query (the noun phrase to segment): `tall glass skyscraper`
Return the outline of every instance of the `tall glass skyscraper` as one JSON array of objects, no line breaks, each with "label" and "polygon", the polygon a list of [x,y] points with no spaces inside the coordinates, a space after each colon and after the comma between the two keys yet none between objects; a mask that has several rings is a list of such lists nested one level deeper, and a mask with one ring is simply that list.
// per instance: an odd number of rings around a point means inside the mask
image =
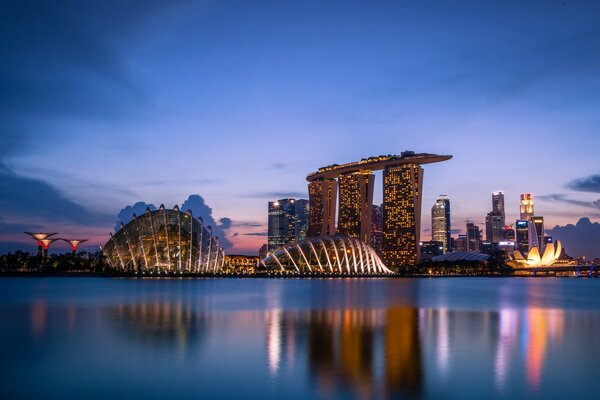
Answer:
[{"label": "tall glass skyscraper", "polygon": [[309,201],[305,199],[297,199],[295,202],[295,237],[296,241],[304,240],[307,236],[309,221]]},{"label": "tall glass skyscraper", "polygon": [[451,224],[450,201],[447,195],[440,195],[431,210],[432,228],[432,241],[443,242],[443,253],[446,253],[450,251],[451,239]]},{"label": "tall glass skyscraper", "polygon": [[504,196],[504,192],[500,191],[492,192],[492,211],[486,215],[486,238],[488,242],[498,243],[503,240],[505,221]]},{"label": "tall glass skyscraper", "polygon": [[295,239],[295,199],[291,198],[287,198],[268,203],[268,250],[271,251]]},{"label": "tall glass skyscraper", "polygon": [[533,195],[529,193],[525,193],[520,195],[520,220],[529,220],[532,216],[533,218],[534,212]]}]

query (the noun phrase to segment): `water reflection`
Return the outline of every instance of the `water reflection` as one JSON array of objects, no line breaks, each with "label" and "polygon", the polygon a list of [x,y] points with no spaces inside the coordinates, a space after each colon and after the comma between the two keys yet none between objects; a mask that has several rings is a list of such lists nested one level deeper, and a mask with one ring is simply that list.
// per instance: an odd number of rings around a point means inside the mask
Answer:
[{"label": "water reflection", "polygon": [[423,375],[419,334],[419,313],[415,307],[394,307],[382,310],[361,310],[361,309],[297,311],[284,312],[277,310],[266,313],[267,343],[268,361],[271,372],[277,372],[281,364],[293,365],[297,362],[293,357],[297,354],[306,354],[308,374],[323,394],[351,391],[360,397],[368,398],[374,394],[403,395],[420,393],[423,382]]},{"label": "water reflection", "polygon": [[124,334],[137,344],[154,346],[175,347],[183,354],[186,350],[188,345],[198,343],[203,336],[207,324],[206,315],[194,312],[191,307],[181,302],[166,302],[122,304],[113,307],[109,307],[106,311],[106,317],[118,328],[117,335]]}]

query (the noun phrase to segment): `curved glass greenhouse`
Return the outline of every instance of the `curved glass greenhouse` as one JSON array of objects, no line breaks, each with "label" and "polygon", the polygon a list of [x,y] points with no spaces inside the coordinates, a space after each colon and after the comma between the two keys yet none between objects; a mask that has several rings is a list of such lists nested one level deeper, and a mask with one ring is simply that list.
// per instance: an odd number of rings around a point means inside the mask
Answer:
[{"label": "curved glass greenhouse", "polygon": [[212,229],[203,225],[202,219],[194,218],[191,211],[181,212],[177,206],[172,209],[166,209],[162,204],[158,210],[152,211],[148,208],[142,216],[134,215],[133,219],[116,232],[104,246],[103,251],[107,258],[109,265],[115,269],[127,272],[162,273],[212,273],[220,271],[224,262],[224,252],[219,243],[218,237],[212,236]]},{"label": "curved glass greenhouse", "polygon": [[261,266],[267,269],[277,271],[305,273],[348,274],[378,274],[393,273],[383,263],[376,253],[373,248],[358,239],[337,235],[333,236],[312,237],[299,242],[288,244],[279,248],[261,260]]}]

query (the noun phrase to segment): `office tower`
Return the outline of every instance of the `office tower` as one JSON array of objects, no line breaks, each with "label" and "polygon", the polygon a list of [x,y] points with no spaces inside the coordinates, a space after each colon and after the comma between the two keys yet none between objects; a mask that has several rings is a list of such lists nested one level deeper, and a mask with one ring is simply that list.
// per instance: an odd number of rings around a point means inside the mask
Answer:
[{"label": "office tower", "polygon": [[497,211],[492,211],[487,214],[486,219],[486,240],[490,242],[497,243],[503,240],[505,222],[505,218],[503,214]]},{"label": "office tower", "polygon": [[297,199],[295,202],[295,238],[297,242],[303,240],[307,237],[309,222],[309,201],[305,199]]},{"label": "office tower", "polygon": [[371,213],[373,196],[374,176],[370,171],[360,171],[340,175],[338,180],[339,188],[339,203],[338,226],[337,233],[359,239],[366,243],[370,243],[372,211]]},{"label": "office tower", "polygon": [[384,188],[383,208],[384,226],[384,246],[383,251],[384,263],[388,266],[414,265],[418,262],[420,251],[419,251],[423,170],[418,164],[408,163],[395,166],[386,167],[383,172]]},{"label": "office tower", "polygon": [[544,228],[544,218],[541,216],[534,216],[530,218],[529,231],[529,248],[536,246],[539,250],[540,254],[543,254],[545,246],[544,235],[545,235]]},{"label": "office tower", "polygon": [[529,224],[528,220],[517,220],[515,225],[516,243],[517,250],[518,250],[523,254],[527,254],[529,250],[529,230],[528,228]]},{"label": "office tower", "polygon": [[382,257],[383,239],[383,214],[382,207],[378,205],[372,205],[372,216],[371,227],[372,225],[371,234],[371,240],[370,245],[380,257]]},{"label": "office tower", "polygon": [[450,203],[448,196],[444,195],[440,195],[431,210],[432,228],[432,241],[442,242],[443,254],[450,251],[451,226]]},{"label": "office tower", "polygon": [[310,181],[308,185],[309,197],[309,220],[308,237],[335,235],[336,198],[337,194],[337,181],[334,179],[319,179],[314,181]]},{"label": "office tower", "polygon": [[486,219],[486,240],[493,243],[498,243],[503,240],[503,236],[505,223],[504,192],[503,191],[492,192],[492,211],[487,214]]},{"label": "office tower", "polygon": [[492,211],[496,211],[501,213],[503,214],[505,213],[504,198],[504,192],[502,191],[492,192]]},{"label": "office tower", "polygon": [[295,239],[295,199],[291,198],[286,199],[281,199],[277,201],[268,203],[268,250],[271,251]]},{"label": "office tower", "polygon": [[473,223],[469,222],[466,225],[466,229],[467,233],[466,238],[466,251],[473,252],[477,252],[480,250],[481,236],[481,232],[478,226]]},{"label": "office tower", "polygon": [[528,193],[520,194],[520,220],[524,220],[526,221],[530,219],[534,214],[533,195]]}]

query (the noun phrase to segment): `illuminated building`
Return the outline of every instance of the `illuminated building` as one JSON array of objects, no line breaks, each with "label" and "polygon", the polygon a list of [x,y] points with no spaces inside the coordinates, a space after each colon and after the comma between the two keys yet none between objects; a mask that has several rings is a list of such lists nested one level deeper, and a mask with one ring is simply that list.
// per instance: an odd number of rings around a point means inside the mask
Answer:
[{"label": "illuminated building", "polygon": [[39,232],[35,233],[27,232],[23,232],[30,236],[37,241],[37,247],[38,245],[37,253],[38,257],[40,257],[44,254],[42,253],[44,245],[42,241],[43,240],[47,239],[52,236],[58,234],[56,233],[45,233]]},{"label": "illuminated building", "polygon": [[335,179],[319,179],[314,181],[310,181],[308,185],[309,199],[309,220],[308,237],[335,235],[336,198],[337,194],[337,183]]},{"label": "illuminated building", "polygon": [[507,265],[515,267],[544,267],[553,265],[560,261],[560,265],[572,265],[576,262],[566,256],[567,260],[562,260],[560,256],[564,254],[564,250],[560,241],[555,242],[557,243],[548,243],[543,252],[540,252],[539,248],[535,246],[531,248],[528,252],[522,252],[518,250],[515,250]]},{"label": "illuminated building", "polygon": [[238,273],[253,273],[260,260],[259,256],[233,255],[225,255],[223,269],[227,271]]},{"label": "illuminated building", "polygon": [[383,172],[384,188],[383,206],[384,226],[384,240],[383,253],[385,265],[414,265],[418,262],[420,250],[419,251],[423,170],[418,164],[403,164],[398,166],[386,168]]},{"label": "illuminated building", "polygon": [[517,220],[515,225],[516,241],[516,248],[522,253],[527,253],[529,250],[529,220]]},{"label": "illuminated building", "polygon": [[89,240],[87,239],[61,239],[64,241],[70,244],[72,249],[72,254],[75,255],[76,255],[78,245],[87,241]]},{"label": "illuminated building", "polygon": [[505,213],[505,209],[504,192],[502,191],[497,191],[492,193],[492,211],[496,211],[501,213],[503,214]]},{"label": "illuminated building", "polygon": [[534,214],[533,195],[528,193],[520,194],[520,220],[524,220],[526,221],[530,219]]},{"label": "illuminated building", "polygon": [[486,240],[494,243],[498,243],[504,239],[505,216],[504,201],[504,192],[500,191],[492,192],[492,211],[486,215]]},{"label": "illuminated building", "polygon": [[487,214],[486,219],[486,240],[494,243],[498,243],[504,239],[505,215],[497,211],[492,211]]},{"label": "illuminated building", "polygon": [[413,265],[418,261],[419,255],[420,224],[423,170],[420,165],[448,160],[452,157],[407,151],[397,155],[389,155],[366,158],[359,161],[340,165],[336,164],[321,168],[307,176],[310,206],[309,237],[332,235],[335,231],[335,203],[337,188],[336,179],[340,178],[340,208],[340,229],[348,230],[348,234],[354,236],[359,232],[359,239],[369,239],[370,232],[365,221],[369,221],[372,195],[372,171],[383,170],[383,245],[382,252],[385,263],[390,266]]},{"label": "illuminated building", "polygon": [[224,262],[224,251],[220,245],[218,237],[212,235],[212,228],[204,225],[202,219],[194,218],[191,211],[181,212],[177,206],[172,209],[167,209],[162,205],[156,210],[146,209],[145,213],[139,217],[134,214],[133,219],[125,225],[121,224],[121,228],[113,235],[103,248],[104,253],[110,266],[115,269],[126,272],[159,273],[213,273],[221,270]]},{"label": "illuminated building", "polygon": [[544,218],[541,216],[532,216],[530,220],[529,228],[530,230],[529,234],[530,242],[530,248],[535,246],[539,248],[541,252],[544,252],[545,243],[544,238]]},{"label": "illuminated building", "polygon": [[297,199],[295,203],[295,240],[298,241],[303,240],[307,237],[309,222],[309,201],[305,199]]},{"label": "illuminated building", "polygon": [[279,248],[260,261],[261,265],[268,270],[276,271],[306,273],[351,274],[361,274],[392,273],[386,267],[372,248],[358,239],[339,235],[335,236],[309,238],[301,242],[295,242]]},{"label": "illuminated building", "polygon": [[421,259],[429,259],[435,256],[444,254],[444,246],[443,242],[439,241],[427,241],[423,242],[420,242],[420,255]]},{"label": "illuminated building", "polygon": [[515,231],[511,226],[505,225],[503,228],[503,241],[515,241],[516,237],[515,235]]},{"label": "illuminated building", "polygon": [[448,196],[444,195],[440,195],[431,210],[432,228],[432,241],[442,242],[443,249],[443,253],[450,251],[451,239],[451,226],[450,203]]},{"label": "illuminated building", "polygon": [[267,244],[263,244],[260,248],[258,254],[259,254],[259,258],[263,258],[267,256],[268,254],[268,246]]},{"label": "illuminated building", "polygon": [[372,205],[372,214],[371,227],[372,225],[371,234],[371,241],[370,245],[376,252],[382,258],[383,238],[383,220],[382,207],[378,205]]},{"label": "illuminated building", "polygon": [[295,240],[295,199],[291,198],[287,198],[268,203],[268,250],[271,251],[291,241]]},{"label": "illuminated building", "polygon": [[363,171],[339,175],[339,205],[338,226],[337,233],[343,235],[359,239],[366,243],[370,243],[371,233],[372,209],[374,179],[374,175],[369,171]]},{"label": "illuminated building", "polygon": [[466,225],[466,230],[467,234],[466,241],[466,251],[475,252],[480,252],[481,236],[481,230],[474,223],[468,222]]}]

